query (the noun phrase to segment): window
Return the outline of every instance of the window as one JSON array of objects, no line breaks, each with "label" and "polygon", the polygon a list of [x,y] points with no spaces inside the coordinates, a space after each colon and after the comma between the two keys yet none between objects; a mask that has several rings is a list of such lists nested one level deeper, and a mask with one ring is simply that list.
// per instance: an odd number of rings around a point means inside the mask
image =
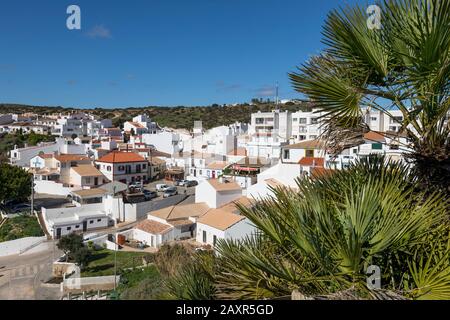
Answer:
[{"label": "window", "polygon": [[213,235],[213,246],[215,246],[217,241],[217,236],[215,235]]},{"label": "window", "polygon": [[103,220],[101,219],[97,219],[97,222],[101,222]]},{"label": "window", "polygon": [[377,121],[377,117],[371,117],[370,120],[373,121]]},{"label": "window", "polygon": [[77,166],[77,162],[72,161],[70,164],[71,167],[73,167]]},{"label": "window", "polygon": [[147,166],[146,164],[143,164],[142,167],[143,170],[146,170]]},{"label": "window", "polygon": [[382,144],[380,143],[373,143],[372,146],[372,150],[382,150]]},{"label": "window", "polygon": [[305,150],[305,156],[308,157],[314,157],[314,150]]},{"label": "window", "polygon": [[298,118],[293,118],[293,122],[297,122],[298,120]]},{"label": "window", "polygon": [[107,171],[110,172],[111,170],[111,166],[107,166]]},{"label": "window", "polygon": [[75,228],[79,228],[79,225],[76,225]]},{"label": "window", "polygon": [[264,122],[264,118],[256,118],[255,121],[256,124],[263,124]]},{"label": "window", "polygon": [[90,224],[93,224],[94,222],[94,220],[90,220]]},{"label": "window", "polygon": [[85,179],[85,183],[88,184],[92,183],[91,182],[91,178],[90,177],[86,177]]},{"label": "window", "polygon": [[187,225],[183,226],[182,225],[180,231],[181,233],[190,232],[191,230],[191,226]]},{"label": "window", "polygon": [[124,171],[125,169],[126,168],[122,165],[121,164],[118,168],[119,171]]},{"label": "window", "polygon": [[306,136],[304,135],[299,135],[299,140],[306,140]]},{"label": "window", "polygon": [[317,135],[310,135],[310,139],[316,139],[317,137]]},{"label": "window", "polygon": [[290,158],[290,150],[284,150],[284,153],[283,158],[286,159]]},{"label": "window", "polygon": [[305,118],[299,118],[299,123],[302,124],[306,124],[307,123],[307,119]]},{"label": "window", "polygon": [[203,231],[203,243],[206,243],[207,241],[207,236],[206,231]]},{"label": "window", "polygon": [[318,119],[316,118],[311,118],[311,124],[317,124],[318,123]]},{"label": "window", "polygon": [[67,227],[67,231],[70,231],[71,229],[71,227]]}]

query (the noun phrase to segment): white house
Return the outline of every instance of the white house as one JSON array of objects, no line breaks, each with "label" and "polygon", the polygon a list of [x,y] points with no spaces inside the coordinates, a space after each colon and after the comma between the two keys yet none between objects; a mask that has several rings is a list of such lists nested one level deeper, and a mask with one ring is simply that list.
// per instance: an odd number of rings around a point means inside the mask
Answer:
[{"label": "white house", "polygon": [[107,227],[110,225],[111,218],[106,213],[103,209],[103,204],[89,204],[80,207],[60,208],[52,209],[42,208],[42,215],[45,226],[50,235],[55,239],[58,239],[62,236],[75,232],[84,232]]},{"label": "white house", "polygon": [[104,175],[107,178],[111,181],[119,181],[128,184],[138,181],[146,181],[148,178],[148,161],[137,153],[131,152],[113,151],[95,161],[97,167]]},{"label": "white house", "polygon": [[[255,226],[244,216],[240,214],[238,209],[234,203],[229,203],[219,208],[210,210],[197,220],[197,225],[196,242],[206,245],[215,246],[218,239],[231,240],[240,240],[253,234],[256,230]],[[241,197],[236,202],[247,207],[251,205],[250,201],[245,197]]]},{"label": "white house", "polygon": [[275,110],[271,112],[259,112],[251,114],[251,123],[248,130],[251,140],[246,143],[246,147],[249,156],[272,158],[280,158],[281,147],[289,142],[292,134],[292,114],[288,111],[282,112],[279,110]]},{"label": "white house", "polygon": [[124,124],[124,131],[128,133],[134,132],[135,135],[141,135],[145,133],[156,134],[158,131],[158,127],[156,123],[157,122],[152,122],[150,118],[149,118],[145,115],[140,115],[133,118],[132,121],[126,121]]},{"label": "white house", "polygon": [[166,242],[191,238],[195,238],[195,219],[205,214],[210,208],[204,203],[195,203],[193,204],[177,205],[150,212],[147,219],[137,224],[135,229],[132,233],[128,235],[128,238],[136,240],[153,247],[157,247]]},{"label": "white house", "polygon": [[221,178],[219,179],[212,179],[206,180],[200,183],[196,186],[195,195],[195,202],[198,203],[204,202],[211,208],[217,208],[223,205],[240,198],[242,195],[242,189],[239,184],[233,181],[229,181],[226,179]]}]

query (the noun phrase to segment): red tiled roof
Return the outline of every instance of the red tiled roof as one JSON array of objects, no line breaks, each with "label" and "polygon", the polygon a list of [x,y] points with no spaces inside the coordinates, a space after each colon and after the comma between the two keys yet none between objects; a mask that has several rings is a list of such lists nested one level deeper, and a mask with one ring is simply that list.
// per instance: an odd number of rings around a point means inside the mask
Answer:
[{"label": "red tiled roof", "polygon": [[313,167],[315,168],[311,168],[311,176],[314,177],[319,177],[324,176],[331,175],[335,170],[323,168],[324,167]]},{"label": "red tiled roof", "polygon": [[146,161],[143,157],[136,153],[132,152],[113,151],[109,153],[98,159],[97,162],[116,163],[138,162],[146,162]]},{"label": "red tiled roof", "polygon": [[372,131],[370,131],[364,135],[364,139],[367,140],[378,142],[384,142],[385,140],[384,136],[379,133]]},{"label": "red tiled roof", "polygon": [[324,167],[324,158],[308,157],[303,157],[298,163],[303,166],[311,166],[320,167]]},{"label": "red tiled roof", "polygon": [[80,154],[61,154],[55,156],[55,159],[61,162],[76,161],[80,161],[89,160],[89,158],[84,155]]}]

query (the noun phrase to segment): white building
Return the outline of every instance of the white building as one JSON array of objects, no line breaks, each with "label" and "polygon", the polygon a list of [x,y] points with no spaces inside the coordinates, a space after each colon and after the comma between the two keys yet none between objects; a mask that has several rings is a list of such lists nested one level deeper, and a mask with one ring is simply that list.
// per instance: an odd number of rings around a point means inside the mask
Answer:
[{"label": "white building", "polygon": [[151,145],[158,150],[165,153],[172,154],[178,153],[183,150],[183,144],[179,134],[167,131],[163,131],[155,134],[142,134],[142,141],[147,145]]},{"label": "white building", "polygon": [[124,123],[124,131],[128,133],[134,132],[135,135],[141,135],[145,133],[154,134],[156,134],[159,130],[157,125],[156,122],[152,122],[150,118],[149,118],[145,115],[138,115],[131,120],[133,121],[128,121]]},{"label": "white building", "polygon": [[230,202],[240,198],[242,195],[242,189],[237,183],[233,181],[229,181],[225,179],[210,179],[202,182],[196,187],[195,194],[195,202],[198,203],[204,202],[211,208],[217,208],[222,206]]},{"label": "white building", "polygon": [[102,172],[105,177],[111,181],[119,181],[123,183],[128,184],[138,181],[146,181],[148,178],[148,161],[137,153],[131,152],[113,151],[95,161],[97,168]]},{"label": "white building", "polygon": [[316,111],[318,110],[313,110],[308,112],[300,111],[292,113],[292,134],[291,136],[294,142],[297,142],[305,140],[314,140],[318,138],[322,132],[321,124],[319,118],[324,114]]},{"label": "white building", "polygon": [[[256,231],[256,227],[245,216],[241,215],[239,210],[234,203],[229,203],[219,208],[210,210],[197,220],[196,235],[196,242],[214,247],[219,239],[226,240],[240,240],[253,235]],[[250,206],[251,204],[247,198],[243,197],[237,199],[236,203],[246,206]]]},{"label": "white building", "polygon": [[251,114],[251,123],[248,132],[251,138],[251,140],[247,142],[246,147],[249,156],[273,158],[280,158],[281,147],[289,142],[292,134],[292,114],[288,111],[282,112],[279,110],[275,110],[271,112],[259,112]]}]

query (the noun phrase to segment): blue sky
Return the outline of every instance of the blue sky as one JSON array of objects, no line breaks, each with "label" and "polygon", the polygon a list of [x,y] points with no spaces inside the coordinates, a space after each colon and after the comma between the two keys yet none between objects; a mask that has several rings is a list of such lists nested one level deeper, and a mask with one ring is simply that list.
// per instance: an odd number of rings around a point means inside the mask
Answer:
[{"label": "blue sky", "polygon": [[[0,10],[0,102],[73,107],[125,107],[155,105],[167,106],[186,105],[190,106],[241,102],[248,101],[254,97],[273,98],[275,82],[279,82],[281,99],[300,97],[291,88],[287,74],[322,48],[320,31],[327,13],[333,8],[347,4],[367,2],[352,0],[197,0],[136,0],[122,1],[100,0],[52,0],[28,1],[1,1]],[[81,30],[68,30],[66,26],[66,9],[71,3],[81,7]]]}]

